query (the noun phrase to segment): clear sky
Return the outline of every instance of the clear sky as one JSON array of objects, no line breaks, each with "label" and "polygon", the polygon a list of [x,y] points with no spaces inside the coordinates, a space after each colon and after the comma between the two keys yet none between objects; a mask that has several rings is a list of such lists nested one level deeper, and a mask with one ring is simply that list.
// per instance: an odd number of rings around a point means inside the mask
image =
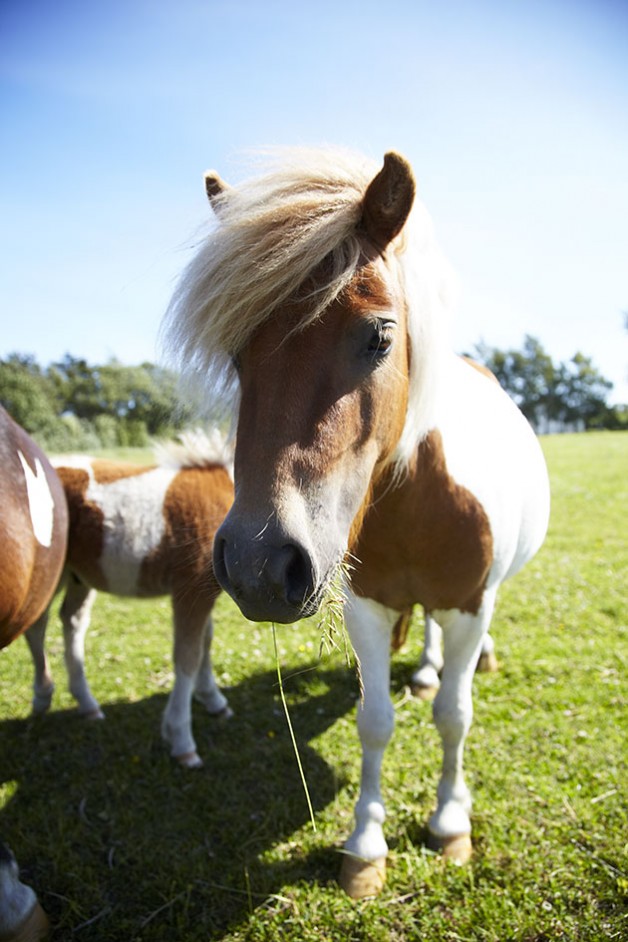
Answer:
[{"label": "clear sky", "polygon": [[389,148],[402,152],[413,164],[421,197],[433,217],[440,242],[459,275],[461,295],[452,333],[456,350],[467,350],[480,340],[497,347],[520,347],[526,333],[537,336],[557,362],[583,351],[616,386],[610,401],[628,402],[628,338],[623,312],[628,311],[628,0],[386,0],[0,0],[0,358],[12,352],[32,353],[43,367],[68,352],[96,364],[114,357],[127,364],[158,360],[157,332],[175,282],[208,215],[201,174],[210,166],[237,183],[240,153],[260,145],[333,143],[358,149],[379,160]]}]

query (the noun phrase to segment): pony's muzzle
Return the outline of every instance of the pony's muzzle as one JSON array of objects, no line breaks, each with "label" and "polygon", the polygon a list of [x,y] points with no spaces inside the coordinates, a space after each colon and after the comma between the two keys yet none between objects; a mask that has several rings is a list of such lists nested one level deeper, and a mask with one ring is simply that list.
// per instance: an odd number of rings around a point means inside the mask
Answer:
[{"label": "pony's muzzle", "polygon": [[230,526],[228,519],[217,532],[214,545],[214,571],[219,584],[234,600],[246,618],[255,621],[272,621],[280,623],[291,623],[314,613],[318,607],[314,569],[310,555],[302,545],[293,540],[280,540],[275,544],[237,534],[235,526]]}]

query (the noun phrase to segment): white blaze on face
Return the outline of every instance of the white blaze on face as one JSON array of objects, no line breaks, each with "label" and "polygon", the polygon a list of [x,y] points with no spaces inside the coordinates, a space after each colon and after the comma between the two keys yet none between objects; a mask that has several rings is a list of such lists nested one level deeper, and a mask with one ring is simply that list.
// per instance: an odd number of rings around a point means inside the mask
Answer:
[{"label": "white blaze on face", "polygon": [[39,543],[46,548],[51,546],[54,521],[54,500],[51,493],[44,469],[39,459],[35,458],[35,470],[34,473],[21,451],[18,450],[18,455],[24,471],[30,513],[34,534]]}]

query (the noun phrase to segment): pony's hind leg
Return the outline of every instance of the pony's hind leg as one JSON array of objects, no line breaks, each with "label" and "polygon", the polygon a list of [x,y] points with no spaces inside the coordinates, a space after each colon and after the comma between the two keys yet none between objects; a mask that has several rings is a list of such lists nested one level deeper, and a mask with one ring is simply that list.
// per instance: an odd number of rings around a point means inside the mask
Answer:
[{"label": "pony's hind leg", "polygon": [[425,611],[424,640],[423,650],[418,668],[411,677],[411,688],[413,695],[425,700],[433,700],[440,686],[440,675],[443,665],[442,642],[442,631],[439,625],[429,613]]},{"label": "pony's hind leg", "polygon": [[68,677],[70,692],[77,702],[79,713],[89,719],[103,719],[104,715],[97,700],[92,693],[85,675],[84,662],[85,636],[90,623],[92,607],[97,594],[95,590],[88,587],[72,573],[68,578],[66,592],[60,611],[64,636],[64,654]]},{"label": "pony's hind leg", "polygon": [[194,698],[203,705],[210,715],[226,720],[234,715],[228,703],[227,699],[220,689],[214,677],[211,660],[211,648],[213,637],[213,622],[210,614],[207,619],[204,630],[202,657],[196,680],[194,691]]},{"label": "pony's hind leg", "polygon": [[390,696],[390,650],[392,629],[398,614],[374,602],[349,595],[345,608],[346,624],[358,661],[363,697],[358,709],[357,720],[362,749],[362,763],[360,793],[355,809],[355,829],[345,844],[339,884],[352,898],[361,898],[379,893],[385,881],[386,856],[388,850],[383,830],[385,812],[380,787],[381,768],[384,751],[394,729],[394,712]]},{"label": "pony's hind leg", "polygon": [[29,647],[34,665],[34,674],[32,708],[33,714],[38,715],[45,713],[50,707],[54,690],[54,684],[45,648],[45,638],[49,615],[49,608],[40,617],[26,632],[24,636]]},{"label": "pony's hind leg", "polygon": [[443,748],[442,772],[437,792],[437,807],[428,824],[431,845],[453,859],[463,862],[469,858],[472,850],[470,814],[472,801],[463,776],[463,756],[465,740],[471,724],[473,712],[472,699],[472,682],[483,639],[489,625],[494,603],[494,593],[485,596],[480,612],[476,615],[454,611],[439,613],[439,622],[443,628],[444,644],[444,662],[440,688],[434,702],[434,720],[441,737]]},{"label": "pony's hind leg", "polygon": [[[420,699],[427,700],[433,700],[437,693],[441,683],[440,676],[443,666],[442,639],[442,630],[433,617],[425,611],[424,645],[418,668],[412,675],[410,683],[412,694]],[[483,638],[481,649],[476,669],[480,672],[494,672],[498,670],[498,665],[494,650],[494,642],[490,634],[486,633]]]},{"label": "pony's hind leg", "polygon": [[500,668],[495,653],[495,647],[493,639],[488,632],[483,639],[481,651],[478,661],[477,668],[477,672],[490,673],[497,672]]}]

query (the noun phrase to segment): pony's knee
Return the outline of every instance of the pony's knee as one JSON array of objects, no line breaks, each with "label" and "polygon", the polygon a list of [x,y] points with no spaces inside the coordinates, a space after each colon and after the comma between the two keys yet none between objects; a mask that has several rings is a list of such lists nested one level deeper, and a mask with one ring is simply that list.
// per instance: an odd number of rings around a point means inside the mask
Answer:
[{"label": "pony's knee", "polygon": [[455,742],[461,740],[469,730],[472,718],[472,702],[464,703],[447,697],[442,687],[441,687],[434,701],[433,710],[433,719],[441,737],[444,742]]},{"label": "pony's knee", "polygon": [[385,702],[365,704],[359,708],[357,720],[359,734],[363,746],[382,749],[386,746],[392,735],[394,728],[394,709],[391,702],[388,698]]}]

